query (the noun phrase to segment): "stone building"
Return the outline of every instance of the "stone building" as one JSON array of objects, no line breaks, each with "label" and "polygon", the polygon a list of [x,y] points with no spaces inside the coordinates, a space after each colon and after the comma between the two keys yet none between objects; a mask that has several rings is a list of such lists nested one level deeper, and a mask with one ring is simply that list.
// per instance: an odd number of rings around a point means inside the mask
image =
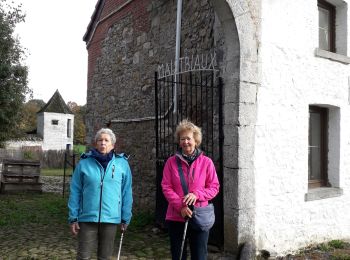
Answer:
[{"label": "stone building", "polygon": [[[350,124],[348,118],[350,112],[348,38],[348,0],[279,1],[267,0],[194,0],[183,2],[180,55],[181,59],[180,74],[192,73],[196,75],[209,67],[207,60],[213,60],[212,68],[215,82],[222,80],[223,87],[219,110],[214,110],[213,123],[224,134],[212,137],[214,141],[219,140],[221,196],[216,205],[219,209],[216,233],[219,243],[227,253],[236,254],[240,245],[248,245],[248,259],[263,249],[275,254],[283,254],[307,245],[332,239],[350,239],[350,182],[348,158],[350,154]],[[158,144],[172,136],[171,112],[158,115],[154,107],[160,106],[173,108],[178,101],[180,108],[188,103],[181,92],[164,100],[165,92],[155,93],[161,78],[173,79],[176,35],[176,0],[98,0],[84,38],[88,52],[87,129],[88,142],[92,141],[95,131],[101,127],[108,126],[117,132],[118,148],[131,154],[130,160],[134,181],[135,207],[156,211],[159,194]],[[198,97],[189,96],[192,103],[198,103]],[[205,125],[207,118],[203,117],[200,122]],[[163,99],[158,103],[155,94]],[[183,116],[192,118],[192,112]]]}]

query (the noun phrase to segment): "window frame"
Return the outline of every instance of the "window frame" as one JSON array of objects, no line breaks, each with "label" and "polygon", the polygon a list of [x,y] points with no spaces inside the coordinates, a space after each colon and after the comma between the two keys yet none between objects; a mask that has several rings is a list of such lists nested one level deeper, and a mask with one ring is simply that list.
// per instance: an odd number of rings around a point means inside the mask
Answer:
[{"label": "window frame", "polygon": [[[318,0],[318,8],[322,8],[327,10],[328,11],[330,16],[329,18],[329,22],[328,26],[329,30],[329,50],[325,50],[331,52],[336,53],[336,25],[336,7],[328,2],[324,0]],[[319,29],[319,25],[318,23],[318,27]]]},{"label": "window frame", "polygon": [[67,119],[67,138],[71,138],[72,136],[72,121],[71,119]]},{"label": "window frame", "polygon": [[51,125],[58,125],[59,124],[59,120],[53,119],[51,121]]},{"label": "window frame", "polygon": [[[311,188],[326,187],[330,187],[330,184],[328,180],[328,126],[329,112],[327,108],[317,106],[309,105],[309,122],[308,145],[308,187]],[[320,126],[319,124],[320,130],[320,153],[321,157],[320,164],[320,179],[312,180],[310,179],[311,157],[311,148],[310,144],[311,130],[311,113],[316,113],[320,115]]]}]

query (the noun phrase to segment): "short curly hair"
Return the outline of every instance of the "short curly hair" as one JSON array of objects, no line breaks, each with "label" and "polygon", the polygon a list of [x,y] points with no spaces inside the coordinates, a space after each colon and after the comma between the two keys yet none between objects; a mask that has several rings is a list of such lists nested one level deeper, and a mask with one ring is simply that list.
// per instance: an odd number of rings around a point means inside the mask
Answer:
[{"label": "short curly hair", "polygon": [[179,143],[180,139],[180,135],[185,131],[190,131],[194,134],[193,135],[196,145],[197,149],[199,147],[202,141],[202,133],[201,128],[197,126],[193,123],[187,119],[184,119],[177,125],[175,133],[175,141]]},{"label": "short curly hair", "polygon": [[95,136],[95,142],[96,144],[98,140],[102,134],[108,134],[110,136],[112,144],[114,145],[116,142],[116,137],[112,130],[108,128],[100,128],[102,129],[98,130]]}]

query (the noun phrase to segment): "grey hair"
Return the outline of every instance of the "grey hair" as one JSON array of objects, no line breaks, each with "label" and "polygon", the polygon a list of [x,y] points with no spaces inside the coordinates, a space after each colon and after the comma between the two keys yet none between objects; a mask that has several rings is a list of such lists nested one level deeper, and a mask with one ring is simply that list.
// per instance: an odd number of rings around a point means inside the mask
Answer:
[{"label": "grey hair", "polygon": [[100,128],[102,129],[98,130],[95,136],[95,142],[96,144],[99,138],[102,134],[108,134],[110,136],[112,144],[114,145],[116,142],[116,137],[112,130],[108,128]]}]

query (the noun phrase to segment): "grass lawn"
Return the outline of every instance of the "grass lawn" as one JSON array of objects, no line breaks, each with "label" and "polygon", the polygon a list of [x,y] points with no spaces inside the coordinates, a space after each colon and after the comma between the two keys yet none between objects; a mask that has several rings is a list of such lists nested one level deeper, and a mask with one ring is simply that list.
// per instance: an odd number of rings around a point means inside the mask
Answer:
[{"label": "grass lawn", "polygon": [[51,193],[39,194],[23,193],[21,194],[12,194],[8,195],[4,194],[0,196],[0,211],[1,215],[0,222],[0,227],[15,227],[29,223],[34,224],[67,223],[67,199],[59,195]]},{"label": "grass lawn", "polygon": [[[63,198],[60,194],[50,193],[44,193],[40,194],[34,193],[22,193],[20,194],[0,194],[0,227],[14,227],[28,223],[33,224],[38,224],[61,223],[67,225],[67,203],[68,197]],[[153,218],[152,214],[143,212],[133,214],[133,220],[130,226],[130,230],[138,230],[143,228],[153,222]]]},{"label": "grass lawn", "polygon": [[74,145],[73,148],[74,152],[80,155],[81,154],[85,152],[86,150],[86,146],[84,145]]}]

